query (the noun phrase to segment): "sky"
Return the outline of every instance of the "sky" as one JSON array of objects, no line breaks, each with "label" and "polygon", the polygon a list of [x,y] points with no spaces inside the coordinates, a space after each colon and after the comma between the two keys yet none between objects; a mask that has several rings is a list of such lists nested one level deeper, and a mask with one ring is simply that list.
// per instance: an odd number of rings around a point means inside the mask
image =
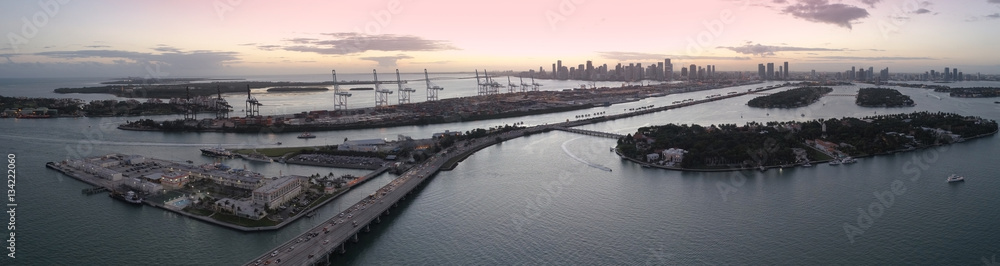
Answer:
[{"label": "sky", "polygon": [[316,74],[335,69],[341,73],[365,73],[373,70],[411,72],[469,72],[479,69],[524,71],[541,67],[548,71],[557,59],[572,67],[590,60],[597,64],[657,63],[671,57],[675,71],[686,65],[716,65],[717,71],[756,71],[757,64],[789,62],[792,71],[842,72],[852,66],[918,73],[951,67],[967,73],[1000,74],[1000,0],[749,0],[659,1],[555,0],[467,1],[395,0],[349,1],[180,0],[174,1],[100,0],[84,1],[44,0],[36,1],[3,1],[0,5],[0,78],[23,77],[115,77],[134,76],[163,77]]}]

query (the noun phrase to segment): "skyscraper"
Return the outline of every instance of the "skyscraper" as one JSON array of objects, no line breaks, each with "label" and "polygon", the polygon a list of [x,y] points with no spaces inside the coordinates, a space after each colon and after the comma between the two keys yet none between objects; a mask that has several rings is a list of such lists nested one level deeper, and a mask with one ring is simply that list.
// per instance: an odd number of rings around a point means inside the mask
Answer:
[{"label": "skyscraper", "polygon": [[769,80],[773,80],[775,72],[774,71],[774,63],[767,63],[767,79]]},{"label": "skyscraper", "polygon": [[665,79],[668,81],[671,81],[673,77],[673,67],[671,61],[671,59],[667,58],[664,63],[665,73],[664,73],[666,77]]},{"label": "skyscraper", "polygon": [[689,67],[689,79],[691,79],[693,77],[697,77],[697,68],[695,64],[691,64]]},{"label": "skyscraper", "polygon": [[758,73],[759,79],[764,80],[766,79],[766,71],[765,66],[762,62],[761,64],[758,64]]},{"label": "skyscraper", "polygon": [[783,79],[789,79],[789,64],[786,60],[784,63],[784,68],[783,73],[782,75]]},{"label": "skyscraper", "polygon": [[952,80],[955,81],[959,81],[960,79],[959,73],[957,68],[955,68],[953,69]]},{"label": "skyscraper", "polygon": [[951,80],[951,72],[949,67],[945,67],[943,74],[943,79],[946,80]]}]

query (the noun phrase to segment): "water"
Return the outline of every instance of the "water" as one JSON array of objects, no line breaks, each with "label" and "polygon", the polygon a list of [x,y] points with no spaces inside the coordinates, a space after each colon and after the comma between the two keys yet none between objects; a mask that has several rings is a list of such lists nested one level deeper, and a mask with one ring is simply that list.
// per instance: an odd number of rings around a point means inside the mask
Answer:
[{"label": "water", "polygon": [[[811,264],[975,264],[1000,252],[1000,199],[996,199],[1000,168],[991,158],[1000,153],[997,135],[944,148],[861,159],[857,164],[738,173],[690,173],[645,168],[623,161],[608,151],[614,140],[554,131],[513,140],[483,150],[465,160],[453,171],[440,173],[372,231],[361,235],[361,243],[348,245],[347,254],[334,257],[337,263],[376,265],[419,264]],[[604,111],[611,115],[632,107],[668,104],[673,101],[744,89],[740,88],[671,95],[608,107],[528,117],[436,125],[317,133],[318,139],[298,140],[295,133],[249,134],[131,132],[113,129],[127,118],[89,118],[37,120],[0,119],[0,151],[17,155],[17,260],[3,259],[2,265],[105,264],[228,265],[242,263],[275,247],[363,198],[393,178],[390,174],[381,175],[319,210],[314,218],[304,219],[276,232],[245,233],[226,229],[146,206],[138,208],[99,195],[87,196],[79,192],[89,186],[43,167],[45,162],[112,152],[133,153],[177,161],[211,162],[196,151],[202,146],[267,147],[280,140],[286,146],[338,144],[345,138],[395,137],[399,133],[422,139],[437,131],[470,129],[524,121],[528,125],[558,122],[582,114]],[[640,126],[670,123],[708,124],[798,120],[920,111],[942,111],[1000,119],[1000,107],[990,99],[959,99],[921,89],[899,88],[918,103],[914,108],[866,108],[854,106],[852,97],[829,96],[808,107],[789,110],[748,108],[748,96],[581,127],[589,129],[630,134]],[[873,194],[891,190],[897,180],[906,188],[851,243],[843,225],[858,225],[859,208],[867,211],[878,200]],[[270,174],[364,174],[359,170],[233,161],[228,164]],[[967,176],[966,183],[946,184],[943,180],[953,172]],[[837,86],[833,94],[851,94],[861,86]],[[610,168],[610,173],[592,165]]]}]

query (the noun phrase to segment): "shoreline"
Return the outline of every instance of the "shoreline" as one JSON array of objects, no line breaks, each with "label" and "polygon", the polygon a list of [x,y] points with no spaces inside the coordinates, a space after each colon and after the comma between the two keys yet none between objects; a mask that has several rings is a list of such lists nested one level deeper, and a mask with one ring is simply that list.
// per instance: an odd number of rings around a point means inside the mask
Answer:
[{"label": "shoreline", "polygon": [[[675,171],[690,172],[726,172],[752,170],[760,170],[760,167],[748,168],[707,169],[697,169],[674,167],[669,167],[652,164],[640,161],[636,159],[623,156],[618,148],[615,148],[614,151],[619,158],[630,161],[644,167],[651,168],[656,168]],[[992,132],[966,138],[961,141],[946,144],[930,145],[912,149],[902,149],[890,151],[882,153],[870,154],[855,156],[849,156],[853,158],[866,158],[884,155],[891,155],[896,153],[923,150],[929,148],[952,145],[982,138],[994,135],[1000,131],[999,129]],[[764,170],[778,168],[795,168],[802,167],[802,164],[792,164],[787,167],[780,165],[775,165],[763,166]],[[833,160],[816,160],[808,162],[814,166],[831,161]]]}]

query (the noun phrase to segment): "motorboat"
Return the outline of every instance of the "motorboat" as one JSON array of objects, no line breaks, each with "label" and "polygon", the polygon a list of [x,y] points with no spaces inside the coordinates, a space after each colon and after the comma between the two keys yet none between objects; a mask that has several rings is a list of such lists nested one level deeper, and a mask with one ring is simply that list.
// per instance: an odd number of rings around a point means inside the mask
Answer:
[{"label": "motorboat", "polygon": [[316,136],[308,132],[304,132],[298,136],[298,138],[303,139],[316,138]]},{"label": "motorboat", "polygon": [[949,183],[954,182],[959,182],[964,181],[964,177],[956,174],[952,174],[947,178],[947,182]]}]

